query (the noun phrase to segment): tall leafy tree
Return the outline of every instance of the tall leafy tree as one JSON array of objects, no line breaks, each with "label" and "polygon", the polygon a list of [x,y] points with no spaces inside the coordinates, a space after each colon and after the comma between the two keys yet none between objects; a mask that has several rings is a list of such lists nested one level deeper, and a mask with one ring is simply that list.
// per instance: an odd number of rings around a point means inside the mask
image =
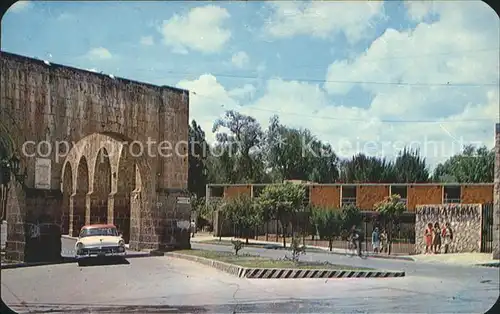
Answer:
[{"label": "tall leafy tree", "polygon": [[378,183],[385,182],[383,183],[393,182],[396,180],[396,176],[393,164],[385,159],[372,156],[367,156],[361,153],[352,157],[350,160],[346,160],[341,163],[341,180],[346,183],[367,182]]},{"label": "tall leafy tree", "polygon": [[[226,156],[234,161],[233,169],[239,182],[258,182],[262,177],[262,172],[263,167],[259,164],[263,160],[260,156],[261,152],[261,146],[264,134],[259,123],[253,117],[241,114],[235,111],[230,110],[225,113],[224,118],[215,121],[212,132],[216,133],[217,142],[224,146],[225,150],[229,150]],[[221,130],[227,128],[227,132]]]},{"label": "tall leafy tree", "polygon": [[267,158],[266,165],[273,170],[274,178],[278,181],[295,179],[313,181],[321,183],[335,182],[338,178],[338,159],[330,145],[323,143],[314,137],[309,130],[290,128],[281,124],[277,116],[272,116],[269,127],[266,133],[266,142],[265,151]]},{"label": "tall leafy tree", "polygon": [[396,159],[394,163],[395,178],[395,182],[400,183],[422,183],[429,182],[430,176],[429,170],[426,162],[425,158],[420,155],[420,151],[417,149],[413,150],[405,147],[399,154]]},{"label": "tall leafy tree", "polygon": [[207,183],[207,172],[206,161],[210,152],[209,146],[205,138],[205,133],[195,120],[194,119],[189,127],[188,163],[189,165],[188,172],[188,188],[190,192],[195,194],[197,197],[201,197],[205,196],[205,187]]},{"label": "tall leafy tree", "polygon": [[494,171],[495,153],[493,149],[489,149],[485,146],[480,147],[466,146],[461,154],[458,154],[450,158],[443,163],[437,165],[433,175],[433,180],[438,182],[469,183],[488,183],[494,181]]},{"label": "tall leafy tree", "polygon": [[216,183],[220,184],[227,183],[231,184],[234,183],[241,183],[240,176],[237,167],[237,159],[233,152],[237,150],[237,143],[216,143],[211,146],[212,153],[207,157],[208,179],[209,183]]}]

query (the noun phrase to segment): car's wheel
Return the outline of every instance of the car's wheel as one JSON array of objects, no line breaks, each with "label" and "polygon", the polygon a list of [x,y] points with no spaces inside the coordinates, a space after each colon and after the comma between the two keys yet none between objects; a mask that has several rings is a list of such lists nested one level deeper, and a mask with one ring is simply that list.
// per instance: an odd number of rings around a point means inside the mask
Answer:
[{"label": "car's wheel", "polygon": [[78,260],[78,266],[81,266],[79,267],[84,266],[86,265],[85,260]]}]

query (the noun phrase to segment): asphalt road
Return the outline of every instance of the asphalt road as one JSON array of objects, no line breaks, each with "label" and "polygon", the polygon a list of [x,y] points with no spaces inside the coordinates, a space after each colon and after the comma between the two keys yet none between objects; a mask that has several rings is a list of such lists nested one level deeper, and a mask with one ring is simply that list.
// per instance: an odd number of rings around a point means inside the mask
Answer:
[{"label": "asphalt road", "polygon": [[[408,272],[405,278],[366,279],[319,279],[255,280],[241,279],[196,263],[169,257],[153,257],[129,259],[128,264],[114,265],[110,264],[85,267],[79,267],[75,264],[66,264],[5,270],[1,271],[2,299],[12,308],[21,313],[61,312],[66,313],[188,313],[338,313],[483,313],[491,307],[499,296],[499,268],[487,268],[436,265],[402,261],[339,256],[326,253],[308,253],[300,259],[326,261],[334,263],[391,269],[403,269]],[[249,248],[244,248],[242,252],[255,253],[272,257],[283,257],[286,251]],[[230,250],[230,247],[201,244],[193,244],[193,248]]]}]

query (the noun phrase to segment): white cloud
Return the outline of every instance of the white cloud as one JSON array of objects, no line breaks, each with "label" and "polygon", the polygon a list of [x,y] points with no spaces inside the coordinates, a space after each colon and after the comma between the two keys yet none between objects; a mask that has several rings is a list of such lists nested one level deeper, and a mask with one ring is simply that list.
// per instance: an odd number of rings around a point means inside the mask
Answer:
[{"label": "white cloud", "polygon": [[[215,136],[211,132],[214,121],[219,118],[223,117],[225,111],[227,110],[238,109],[238,101],[230,96],[231,92],[226,90],[217,80],[212,74],[204,74],[197,79],[192,81],[184,80],[180,81],[176,86],[190,91],[190,119],[196,119],[197,123],[201,126],[206,133],[206,137],[209,142],[213,142],[215,140]],[[234,96],[234,92],[231,94]]]},{"label": "white cloud", "polygon": [[164,21],[160,29],[164,43],[172,48],[173,52],[184,54],[191,50],[207,53],[215,53],[221,50],[231,37],[231,31],[224,26],[225,21],[231,16],[227,10],[213,5],[208,5],[203,7],[198,7],[191,9],[187,15],[175,15],[168,20]]},{"label": "white cloud", "polygon": [[254,85],[250,84],[246,84],[242,87],[236,88],[228,92],[229,96],[241,99],[248,98],[246,97],[252,98],[256,91],[256,87]]},{"label": "white cloud", "polygon": [[141,36],[140,43],[143,45],[149,46],[154,45],[154,40],[152,36],[143,36],[142,38]]},{"label": "white cloud", "polygon": [[88,54],[87,52],[87,57],[92,60],[103,60],[110,59],[113,57],[109,50],[103,47],[97,47],[89,50]]},{"label": "white cloud", "polygon": [[247,53],[243,51],[239,51],[232,56],[231,60],[232,64],[239,68],[242,68],[246,66],[249,62],[249,57]]},{"label": "white cloud", "polygon": [[19,1],[17,2],[16,2],[8,9],[10,12],[17,13],[23,11],[32,7],[33,5],[32,1]]},{"label": "white cloud", "polygon": [[[365,53],[351,59],[333,63],[328,70],[327,79],[337,81],[368,82],[399,82],[418,83],[423,85],[402,86],[386,84],[327,83],[321,84],[283,80],[278,78],[267,80],[264,87],[264,95],[257,99],[241,97],[259,85],[247,85],[228,91],[212,75],[203,75],[198,80],[179,83],[199,94],[190,98],[192,103],[191,117],[201,121],[209,139],[213,140],[211,129],[213,121],[227,109],[234,109],[253,116],[266,128],[271,115],[278,114],[283,123],[290,126],[308,128],[321,139],[330,143],[340,156],[349,156],[358,152],[392,158],[405,146],[419,148],[432,166],[458,152],[463,144],[483,144],[492,147],[493,143],[494,120],[486,121],[480,119],[499,118],[499,86],[457,87],[452,84],[498,83],[498,50],[485,51],[484,48],[499,48],[498,18],[486,4],[461,2],[450,10],[447,3],[435,5],[433,9],[441,18],[432,24],[420,23],[414,30],[407,32],[389,29],[373,42]],[[346,95],[356,87],[360,87],[371,95],[364,107],[349,101]],[[432,120],[440,123],[387,123],[388,120],[419,121]],[[426,11],[413,14],[421,19],[429,15]],[[344,100],[343,105],[333,101],[332,94]],[[432,85],[444,82],[444,86]]]},{"label": "white cloud", "polygon": [[278,1],[269,3],[272,13],[265,25],[264,29],[264,33],[269,36],[277,38],[287,38],[299,35],[311,35],[318,38],[329,38],[339,33],[343,33],[349,41],[355,42],[364,37],[373,30],[374,20],[385,17],[383,9],[383,1],[378,1],[360,2],[356,1],[342,2],[320,1],[293,1]]}]

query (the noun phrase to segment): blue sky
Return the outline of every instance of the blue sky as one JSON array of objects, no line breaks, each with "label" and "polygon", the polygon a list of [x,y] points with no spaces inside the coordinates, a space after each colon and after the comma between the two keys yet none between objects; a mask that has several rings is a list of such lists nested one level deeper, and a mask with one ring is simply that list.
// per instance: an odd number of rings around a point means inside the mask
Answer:
[{"label": "blue sky", "polygon": [[144,2],[80,2],[21,2],[10,8],[2,20],[2,50],[50,61],[160,85],[172,85],[188,89],[192,92],[190,115],[200,122],[212,140],[211,125],[227,109],[235,109],[256,117],[266,128],[270,115],[278,114],[283,123],[296,127],[306,127],[346,156],[356,152],[392,157],[404,145],[419,147],[433,164],[459,151],[461,143],[492,145],[493,127],[499,116],[498,87],[499,20],[495,12],[484,3],[477,1],[449,3],[443,2],[286,2]]}]

